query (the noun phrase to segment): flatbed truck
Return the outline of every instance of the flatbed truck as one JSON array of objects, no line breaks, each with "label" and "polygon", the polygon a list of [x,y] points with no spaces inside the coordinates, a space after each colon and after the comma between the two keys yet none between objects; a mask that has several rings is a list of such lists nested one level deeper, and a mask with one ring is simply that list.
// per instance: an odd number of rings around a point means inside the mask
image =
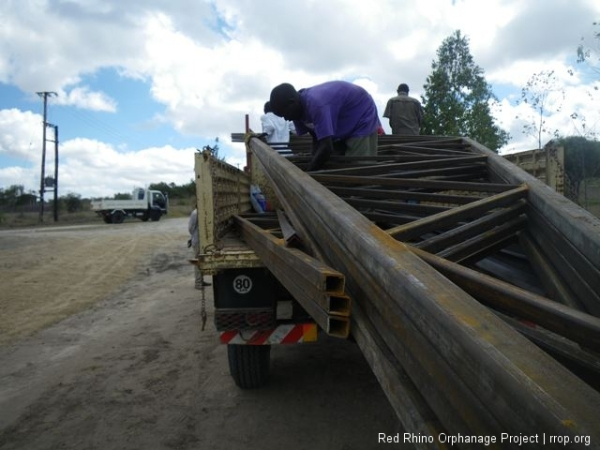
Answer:
[{"label": "flatbed truck", "polygon": [[161,216],[168,213],[168,197],[160,191],[141,188],[134,188],[131,199],[107,199],[93,200],[91,203],[91,209],[108,224],[121,224],[127,216],[139,219],[145,222],[149,220],[154,221],[159,221]]},{"label": "flatbed truck", "polygon": [[[238,387],[257,388],[268,382],[270,344],[314,341],[320,333],[356,340],[404,427],[413,433],[435,436],[504,436],[518,436],[533,432],[562,437],[573,448],[586,435],[594,448],[600,446],[600,336],[600,221],[522,170],[469,138],[437,136],[380,137],[377,157],[332,157],[322,171],[307,173],[311,141],[295,137],[290,144],[293,155],[281,156],[251,132],[243,136],[248,154],[248,166],[242,171],[205,152],[196,154],[195,164],[200,250],[193,262],[206,274],[213,275],[214,321],[222,343],[227,344],[230,372]],[[260,187],[270,205],[268,213],[254,213],[250,199],[253,185]],[[439,448],[439,438],[434,445],[424,442],[422,448]]]}]

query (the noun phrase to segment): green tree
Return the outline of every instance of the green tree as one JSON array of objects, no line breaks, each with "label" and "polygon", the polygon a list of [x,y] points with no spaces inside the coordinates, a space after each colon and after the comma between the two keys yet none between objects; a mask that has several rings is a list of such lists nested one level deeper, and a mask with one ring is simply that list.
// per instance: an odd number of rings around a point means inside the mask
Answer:
[{"label": "green tree", "polygon": [[7,188],[0,188],[0,205],[7,209],[11,210],[15,208],[18,204],[20,198],[25,194],[24,185],[12,185]]},{"label": "green tree", "polygon": [[[543,136],[550,134],[556,139],[560,138],[558,129],[552,130],[548,127],[547,118],[551,114],[560,112],[562,108],[562,102],[564,99],[564,90],[559,89],[554,71],[544,70],[531,76],[526,85],[521,92],[521,101],[530,106],[533,112],[525,117],[519,116],[516,118],[526,120],[523,129],[523,133],[535,138],[538,144],[538,149],[542,149]],[[570,116],[574,119],[574,115]]]},{"label": "green tree", "polygon": [[168,183],[164,182],[160,182],[158,183],[153,183],[149,184],[148,189],[153,190],[157,190],[165,194],[170,198],[174,197],[173,196],[173,190],[176,186],[174,182]]},{"label": "green tree", "polygon": [[581,189],[583,186],[583,206],[587,208],[587,179],[594,178],[600,176],[600,142],[592,140],[579,136],[573,136],[564,138],[559,141],[564,147],[565,151],[565,171],[567,175],[573,192],[569,196],[572,200],[579,203]]},{"label": "green tree", "polygon": [[437,52],[437,60],[432,61],[432,72],[427,78],[422,99],[424,106],[424,119],[421,129],[421,134],[467,136],[496,152],[509,141],[509,134],[496,125],[490,107],[498,101],[485,79],[483,70],[476,65],[470,53],[468,39],[457,30],[454,34],[444,40]]},{"label": "green tree", "polygon": [[115,195],[114,193],[113,199],[118,200],[128,200],[132,199],[132,194],[130,193],[116,193]]},{"label": "green tree", "polygon": [[60,198],[60,199],[65,205],[68,212],[71,213],[79,211],[82,209],[82,202],[81,195],[73,193],[68,193],[67,195]]},{"label": "green tree", "polygon": [[148,188],[152,190],[157,190],[167,194],[168,197],[173,199],[178,198],[188,198],[195,195],[195,183],[193,179],[189,183],[182,185],[177,185],[173,182],[169,183],[163,182],[155,183],[151,183]]}]

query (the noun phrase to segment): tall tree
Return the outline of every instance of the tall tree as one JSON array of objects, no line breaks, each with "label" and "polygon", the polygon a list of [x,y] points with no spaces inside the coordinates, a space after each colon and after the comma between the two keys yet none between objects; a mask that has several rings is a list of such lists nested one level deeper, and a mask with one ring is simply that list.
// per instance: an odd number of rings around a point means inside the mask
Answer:
[{"label": "tall tree", "polygon": [[421,134],[468,136],[496,152],[508,142],[510,135],[496,124],[490,108],[497,100],[484,77],[484,71],[476,65],[470,52],[468,39],[458,30],[444,40],[437,52],[437,60],[432,61],[432,72],[427,78],[422,99],[424,106],[424,121],[421,128]]},{"label": "tall tree", "polygon": [[[522,102],[530,106],[533,111],[532,113],[523,117],[517,116],[517,118],[524,120],[523,133],[535,138],[538,145],[537,149],[542,149],[542,141],[545,135],[551,134],[555,138],[559,138],[559,131],[550,129],[546,120],[549,115],[560,112],[562,108],[562,104],[565,94],[563,89],[559,89],[554,70],[543,70],[543,71],[533,74],[521,92],[521,98]],[[575,119],[574,115],[570,116]]]},{"label": "tall tree", "polygon": [[578,203],[582,193],[581,191],[583,186],[583,206],[588,209],[588,187],[587,180],[600,176],[600,142],[592,140],[579,136],[569,136],[558,141],[564,146],[565,152],[565,171],[569,180],[571,192],[569,196],[572,200]]}]

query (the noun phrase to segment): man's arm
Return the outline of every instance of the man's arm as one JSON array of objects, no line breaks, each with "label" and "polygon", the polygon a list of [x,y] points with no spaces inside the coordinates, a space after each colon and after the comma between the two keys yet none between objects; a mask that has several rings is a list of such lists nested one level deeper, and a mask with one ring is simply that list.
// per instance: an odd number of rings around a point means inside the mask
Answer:
[{"label": "man's arm", "polygon": [[391,118],[391,109],[392,103],[391,99],[386,103],[386,107],[384,111],[383,116],[385,118]]},{"label": "man's arm", "polygon": [[265,115],[266,116],[261,116],[261,125],[262,131],[263,133],[267,133],[268,136],[272,136],[275,130],[275,129],[271,120]]},{"label": "man's arm", "polygon": [[316,147],[313,153],[313,157],[308,167],[307,171],[312,171],[319,170],[325,163],[330,157],[333,152],[333,141],[332,137],[327,137],[316,142]]},{"label": "man's arm", "polygon": [[421,103],[417,101],[416,104],[416,113],[417,117],[418,125],[421,126],[423,119],[423,109]]}]

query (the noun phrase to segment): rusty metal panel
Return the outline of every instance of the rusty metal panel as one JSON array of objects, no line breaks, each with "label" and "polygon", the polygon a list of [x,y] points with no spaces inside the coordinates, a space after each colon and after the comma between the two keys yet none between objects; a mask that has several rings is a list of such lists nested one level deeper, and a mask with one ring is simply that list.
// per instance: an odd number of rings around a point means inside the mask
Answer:
[{"label": "rusty metal panel", "polygon": [[216,158],[208,151],[195,154],[195,175],[199,231],[199,253],[197,263],[200,269],[210,273],[223,268],[242,267],[255,267],[262,266],[257,256],[248,247],[240,249],[239,239],[226,236],[231,233],[234,215],[245,213],[251,210],[250,197],[250,176],[237,168]]},{"label": "rusty metal panel", "polygon": [[556,145],[552,140],[542,149],[537,149],[501,155],[506,159],[519,167],[551,187],[557,192],[563,195],[565,194],[565,180],[566,176],[565,171],[564,147]]}]

